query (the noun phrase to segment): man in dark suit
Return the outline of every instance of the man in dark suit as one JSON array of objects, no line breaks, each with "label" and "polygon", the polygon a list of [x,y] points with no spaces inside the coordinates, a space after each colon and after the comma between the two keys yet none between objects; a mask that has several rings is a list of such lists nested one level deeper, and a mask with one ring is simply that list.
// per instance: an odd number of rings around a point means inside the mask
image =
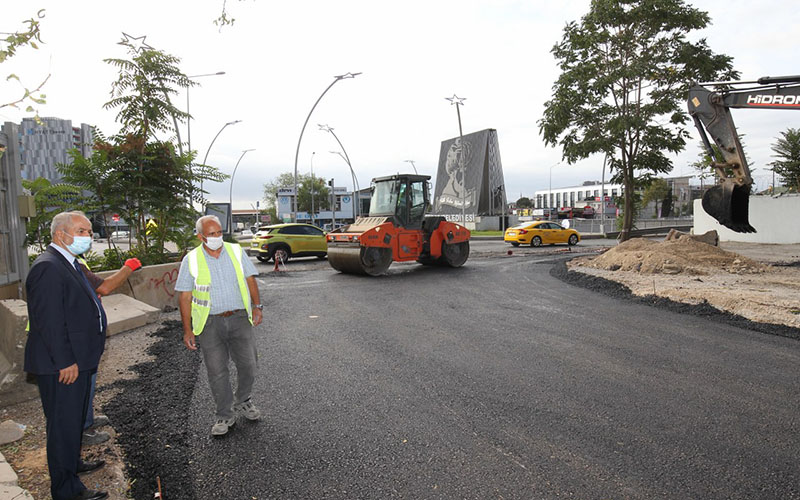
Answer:
[{"label": "man in dark suit", "polygon": [[105,345],[106,315],[97,296],[75,258],[90,248],[92,233],[90,221],[80,212],[64,212],[55,216],[51,225],[52,244],[35,260],[26,280],[27,303],[30,326],[25,352],[24,371],[36,375],[46,421],[48,467],[51,480],[51,492],[53,500],[98,500],[108,497],[107,492],[87,489],[78,477],[78,473],[91,471],[101,466],[103,462],[84,462],[80,457],[82,429],[88,401],[91,376],[96,370]]}]

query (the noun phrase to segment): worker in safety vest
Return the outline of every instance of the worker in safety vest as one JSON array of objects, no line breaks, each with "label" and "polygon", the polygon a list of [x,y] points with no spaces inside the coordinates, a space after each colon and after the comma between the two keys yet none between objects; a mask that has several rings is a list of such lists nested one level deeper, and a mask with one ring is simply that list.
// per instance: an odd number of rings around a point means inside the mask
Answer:
[{"label": "worker in safety vest", "polygon": [[[175,289],[179,294],[179,304],[184,334],[184,343],[189,350],[196,350],[199,344],[206,365],[210,388],[216,405],[215,420],[211,432],[214,436],[224,435],[235,422],[239,413],[249,420],[259,420],[261,413],[250,399],[258,362],[253,328],[262,322],[262,307],[255,277],[258,272],[240,245],[223,242],[221,224],[216,216],[208,215],[198,219],[196,224],[197,236],[203,243],[187,254],[182,261]],[[228,370],[229,358],[236,364],[238,377],[235,395],[232,389]]]}]

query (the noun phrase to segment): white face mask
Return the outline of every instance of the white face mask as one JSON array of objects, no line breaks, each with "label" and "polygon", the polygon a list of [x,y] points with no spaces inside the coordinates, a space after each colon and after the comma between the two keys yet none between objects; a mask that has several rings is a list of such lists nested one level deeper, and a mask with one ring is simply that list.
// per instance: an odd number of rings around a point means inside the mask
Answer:
[{"label": "white face mask", "polygon": [[211,250],[217,250],[223,246],[223,236],[217,237],[206,237],[206,241],[205,243],[207,247]]}]

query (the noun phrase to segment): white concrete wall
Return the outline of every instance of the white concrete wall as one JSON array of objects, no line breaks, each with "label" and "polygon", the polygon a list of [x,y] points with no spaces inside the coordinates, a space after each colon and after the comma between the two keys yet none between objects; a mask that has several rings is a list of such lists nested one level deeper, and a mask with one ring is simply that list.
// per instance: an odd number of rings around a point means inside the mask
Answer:
[{"label": "white concrete wall", "polygon": [[800,195],[792,194],[777,197],[763,196],[751,196],[749,203],[749,223],[756,229],[757,233],[737,233],[721,225],[703,210],[701,200],[694,200],[694,234],[702,234],[710,230],[716,230],[719,235],[720,241],[729,241],[776,244],[793,244],[800,243]]}]

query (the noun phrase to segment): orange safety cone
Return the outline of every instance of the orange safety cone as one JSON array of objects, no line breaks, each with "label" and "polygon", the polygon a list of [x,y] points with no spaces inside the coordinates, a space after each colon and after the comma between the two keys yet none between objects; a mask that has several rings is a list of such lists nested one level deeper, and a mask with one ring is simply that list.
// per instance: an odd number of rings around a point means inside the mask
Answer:
[{"label": "orange safety cone", "polygon": [[279,266],[279,262],[277,258],[274,258],[274,265],[273,272],[278,272],[280,271]]}]

